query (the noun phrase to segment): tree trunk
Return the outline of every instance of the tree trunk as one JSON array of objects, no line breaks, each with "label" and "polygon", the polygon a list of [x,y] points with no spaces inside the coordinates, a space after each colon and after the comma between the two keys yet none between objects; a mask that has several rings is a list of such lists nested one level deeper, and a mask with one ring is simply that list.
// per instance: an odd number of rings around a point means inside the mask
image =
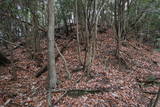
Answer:
[{"label": "tree trunk", "polygon": [[56,77],[55,61],[55,57],[54,42],[54,2],[56,1],[52,0],[48,0],[49,17],[49,22],[48,37],[48,46],[49,50],[48,48],[49,63],[49,70],[48,75],[49,83],[49,87],[48,102],[48,106],[51,107],[52,107],[51,98],[51,93],[50,91],[51,89],[56,87],[57,78]]}]

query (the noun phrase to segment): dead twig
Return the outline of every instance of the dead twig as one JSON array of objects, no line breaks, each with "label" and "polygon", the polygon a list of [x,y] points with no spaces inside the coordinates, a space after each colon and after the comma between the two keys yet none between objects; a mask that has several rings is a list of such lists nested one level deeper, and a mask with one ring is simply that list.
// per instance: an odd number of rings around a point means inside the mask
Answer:
[{"label": "dead twig", "polygon": [[62,58],[63,59],[65,68],[68,75],[69,80],[71,77],[71,75],[69,71],[67,66],[67,62],[65,58],[60,51],[58,47],[56,42],[55,41],[55,46],[59,54]]},{"label": "dead twig", "polygon": [[53,104],[55,105],[64,97],[67,95],[68,91],[65,91],[63,95],[59,96],[61,97]]},{"label": "dead twig", "polygon": [[143,93],[155,95],[159,94],[157,92],[153,92],[143,91]]},{"label": "dead twig", "polygon": [[159,99],[160,97],[160,86],[159,89],[154,103],[152,107],[156,107]]},{"label": "dead twig", "polygon": [[7,106],[11,101],[11,99],[8,99],[4,104],[4,106]]}]

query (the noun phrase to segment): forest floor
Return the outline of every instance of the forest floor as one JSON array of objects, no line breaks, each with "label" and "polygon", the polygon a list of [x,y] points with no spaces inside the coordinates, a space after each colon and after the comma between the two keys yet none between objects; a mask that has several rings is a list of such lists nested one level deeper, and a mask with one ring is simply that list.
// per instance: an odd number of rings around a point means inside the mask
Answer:
[{"label": "forest floor", "polygon": [[[60,101],[55,105],[58,107],[146,107],[151,101],[151,99],[156,99],[156,94],[158,90],[158,84],[160,80],[160,53],[155,51],[150,47],[142,44],[133,40],[128,42],[123,41],[120,54],[121,59],[120,70],[118,68],[118,64],[116,58],[114,57],[115,49],[116,45],[112,36],[113,35],[111,31],[107,31],[106,33],[99,34],[97,43],[95,60],[94,61],[89,76],[84,76],[78,83],[74,83],[84,74],[82,71],[76,72],[75,71],[79,65],[77,57],[76,40],[70,41],[69,47],[64,53],[67,62],[68,68],[72,75],[70,80],[67,79],[67,75],[64,64],[63,59],[60,57],[56,64],[58,80],[57,90],[61,89],[66,90],[70,89],[97,90],[102,90],[98,93],[99,92],[82,92],[77,94],[76,92],[68,93],[60,99]],[[45,65],[47,64],[47,44],[46,40],[42,40],[41,45],[43,49],[41,53],[35,55],[35,60],[32,59],[30,53],[24,48],[18,48],[14,50],[14,57],[13,55],[14,63],[14,67],[9,66],[4,68],[0,68],[0,106],[6,104],[6,107],[47,107],[47,73],[42,74],[39,78],[35,77],[36,73]],[[52,93],[53,97],[53,103],[55,103],[65,92]],[[13,70],[17,71],[17,81],[11,81],[11,76],[10,72],[14,71]],[[61,47],[65,44],[67,44],[69,40],[59,39],[57,41],[59,47]]]}]

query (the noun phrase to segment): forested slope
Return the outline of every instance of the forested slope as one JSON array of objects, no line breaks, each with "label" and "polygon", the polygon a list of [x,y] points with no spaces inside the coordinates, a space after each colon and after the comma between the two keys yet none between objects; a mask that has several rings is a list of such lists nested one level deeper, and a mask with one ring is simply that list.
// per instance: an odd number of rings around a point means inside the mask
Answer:
[{"label": "forested slope", "polygon": [[[63,52],[64,58],[65,56],[67,62],[68,70],[71,74],[71,80],[68,79],[63,59],[61,57],[57,58],[56,62],[56,66],[58,78],[58,82],[57,86],[56,91],[53,92],[53,102],[58,106],[62,107],[69,106],[73,107],[77,106],[79,107],[81,106],[112,107],[136,106],[145,107],[150,103],[151,99],[156,98],[156,94],[158,90],[158,86],[160,77],[160,53],[155,51],[149,46],[144,45],[134,40],[126,41],[122,41],[122,46],[120,50],[120,58],[121,60],[119,65],[115,54],[116,44],[114,40],[112,30],[108,30],[106,33],[98,34],[98,38],[97,43],[95,60],[91,68],[91,72],[87,76],[80,68],[77,57],[76,40],[64,39],[57,39],[58,47],[63,48],[64,44],[69,44],[68,48]],[[21,47],[14,49],[13,59],[14,67],[10,65],[0,70],[0,106],[5,104],[10,107],[43,107],[47,106],[47,73],[43,73],[40,77],[36,78],[36,74],[48,63],[47,58],[47,42],[44,38],[41,42],[41,46],[43,47],[43,51],[35,55],[34,60],[32,60],[31,51],[26,50],[25,48]],[[17,81],[11,81],[12,77],[10,73],[14,69],[17,73]],[[11,56],[8,57],[10,60]],[[64,96],[61,98],[62,94]]]}]

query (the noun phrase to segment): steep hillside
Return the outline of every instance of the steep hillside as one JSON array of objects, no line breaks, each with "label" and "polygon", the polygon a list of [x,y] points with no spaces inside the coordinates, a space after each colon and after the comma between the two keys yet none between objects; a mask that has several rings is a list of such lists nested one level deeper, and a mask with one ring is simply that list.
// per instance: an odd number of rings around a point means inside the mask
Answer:
[{"label": "steep hillside", "polygon": [[[92,107],[90,106],[99,107],[146,107],[150,103],[151,99],[156,97],[155,93],[159,90],[157,85],[160,81],[160,53],[155,51],[150,47],[142,44],[136,41],[123,41],[120,54],[121,58],[120,65],[119,67],[118,62],[114,56],[116,43],[114,41],[112,32],[108,30],[108,32],[98,35],[98,37],[95,60],[93,64],[92,69],[89,76],[85,76],[82,71],[78,71],[79,65],[77,57],[76,40],[65,40],[61,39],[57,40],[58,46],[62,48],[65,44],[69,44],[64,53],[67,63],[68,68],[72,75],[71,80],[67,80],[67,73],[62,59],[60,56],[57,60],[57,69],[58,79],[57,92],[53,92],[53,101],[57,106],[64,107]],[[10,65],[0,70],[0,106],[5,104],[9,107],[47,107],[47,73],[42,74],[38,79],[34,76],[47,64],[47,44],[46,40],[42,40],[41,43],[42,48],[42,52],[36,54],[34,60],[32,60],[32,52],[25,49],[21,47],[14,50],[14,67]],[[11,74],[9,73],[16,69],[18,77],[17,81],[11,81]],[[80,79],[78,83],[75,82]]]}]

